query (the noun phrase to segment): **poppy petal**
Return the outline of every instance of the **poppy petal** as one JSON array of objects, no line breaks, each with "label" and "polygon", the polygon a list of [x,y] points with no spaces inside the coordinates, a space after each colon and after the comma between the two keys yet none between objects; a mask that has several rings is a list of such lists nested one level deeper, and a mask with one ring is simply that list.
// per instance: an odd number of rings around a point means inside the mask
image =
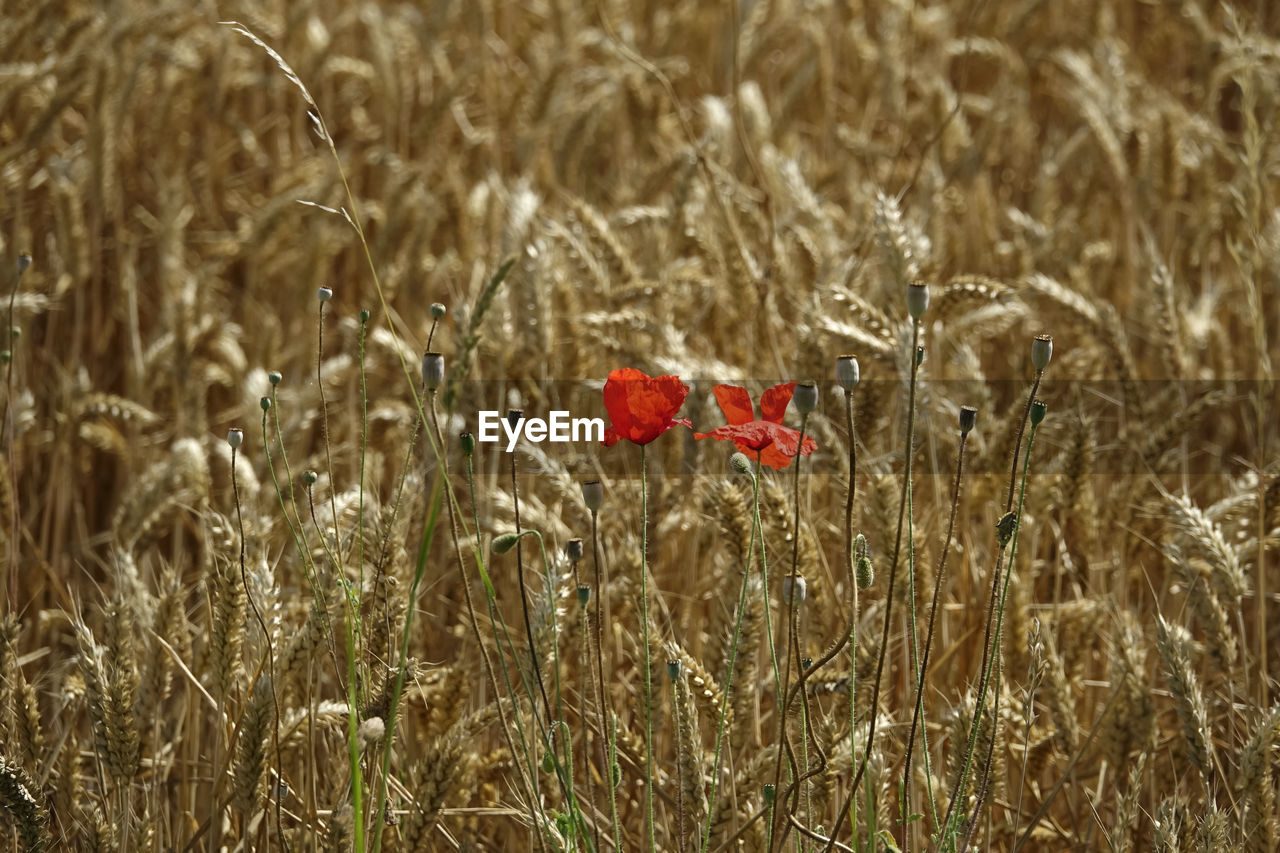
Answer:
[{"label": "poppy petal", "polygon": [[793,457],[786,454],[773,445],[766,447],[761,455],[761,463],[777,470],[784,469],[790,465]]},{"label": "poppy petal", "polygon": [[781,423],[787,407],[793,395],[794,389],[797,383],[793,382],[776,385],[763,392],[760,399],[761,419],[770,422]]},{"label": "poppy petal", "polygon": [[730,425],[743,424],[755,420],[753,405],[749,394],[746,389],[740,386],[722,384],[714,387],[713,392],[721,409]]}]

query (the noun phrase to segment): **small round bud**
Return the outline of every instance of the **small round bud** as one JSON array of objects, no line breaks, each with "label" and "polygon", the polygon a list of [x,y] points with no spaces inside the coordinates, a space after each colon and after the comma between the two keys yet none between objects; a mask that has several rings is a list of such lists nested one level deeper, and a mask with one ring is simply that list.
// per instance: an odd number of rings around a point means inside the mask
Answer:
[{"label": "small round bud", "polygon": [[765,783],[762,788],[762,794],[765,804],[769,806],[773,805],[776,797],[776,786],[770,783]]},{"label": "small round bud", "polygon": [[793,399],[797,410],[803,415],[810,413],[817,407],[819,396],[817,385],[812,382],[798,383],[794,390]]},{"label": "small round bud", "polygon": [[443,318],[447,311],[446,306],[440,303],[432,303],[430,306],[430,314],[433,319],[437,320]]},{"label": "small round bud", "polygon": [[12,359],[12,355],[11,351],[6,349],[7,350],[0,350],[0,363],[6,364],[10,363]]},{"label": "small round bud", "polygon": [[667,661],[667,673],[670,680],[675,681],[679,679],[682,669],[682,662],[677,659]]},{"label": "small round bud", "polygon": [[553,753],[549,750],[543,754],[541,762],[541,768],[544,773],[549,774],[553,773],[555,769],[555,761]]},{"label": "small round bud", "polygon": [[584,556],[584,547],[582,538],[572,538],[566,543],[565,550],[566,555],[570,562],[575,563],[579,562]]},{"label": "small round bud", "polygon": [[239,428],[231,428],[228,432],[226,441],[231,448],[236,449],[242,446],[244,438],[243,430]]},{"label": "small round bud", "polygon": [[493,554],[501,555],[510,551],[516,544],[522,534],[513,532],[509,532],[500,535],[494,538],[491,544],[491,550]]},{"label": "small round bud", "polygon": [[1002,548],[1006,546],[1012,537],[1017,521],[1017,514],[1013,512],[1008,512],[997,522],[997,537],[999,546]]},{"label": "small round bud", "polygon": [[918,367],[923,363],[925,355],[925,348],[922,346],[918,346],[916,351],[915,362],[916,367]]},{"label": "small round bud", "polygon": [[371,314],[370,310],[366,308],[362,308],[359,313],[359,317],[361,324],[367,324],[371,318]]},{"label": "small round bud", "polygon": [[750,475],[752,471],[751,461],[745,454],[739,451],[732,454],[730,458],[730,466],[732,470],[739,474],[746,475]]},{"label": "small round bud", "polygon": [[1031,426],[1038,426],[1043,420],[1047,413],[1047,404],[1042,400],[1038,398],[1031,403],[1029,415]]},{"label": "small round bud", "polygon": [[591,587],[586,585],[579,585],[576,590],[577,594],[577,599],[580,606],[586,607],[590,600],[591,596]]},{"label": "small round bud", "polygon": [[851,392],[858,384],[860,380],[860,370],[857,358],[851,355],[840,355],[836,361],[836,377],[838,382],[847,392]]},{"label": "small round bud", "polygon": [[1051,361],[1053,350],[1053,338],[1046,334],[1039,334],[1032,340],[1031,355],[1032,363],[1037,372],[1043,371]]},{"label": "small round bud", "polygon": [[513,430],[517,430],[524,417],[522,409],[509,409],[507,415],[507,419],[508,423]]},{"label": "small round bud", "polygon": [[801,664],[803,669],[806,670],[810,669],[813,663],[813,659],[810,657],[806,657],[802,659]]},{"label": "small round bud", "polygon": [[474,435],[469,432],[462,432],[459,437],[459,442],[462,450],[465,455],[470,456],[474,453],[476,443]]},{"label": "small round bud", "polygon": [[873,584],[875,575],[873,564],[869,557],[864,555],[858,558],[855,571],[855,577],[857,586],[859,590],[866,590]]},{"label": "small round bud", "polygon": [[271,398],[267,396],[260,397],[260,407],[264,413],[271,408]]},{"label": "small round bud", "polygon": [[960,410],[959,421],[960,432],[966,436],[976,425],[976,418],[977,412],[976,408],[969,406],[962,406]]},{"label": "small round bud", "polygon": [[333,296],[333,290],[326,286],[318,287],[317,293],[317,297],[320,302],[323,303],[330,301]]},{"label": "small round bud", "polygon": [[929,303],[929,292],[927,284],[918,282],[908,285],[906,292],[906,302],[908,311],[913,320],[919,321],[927,310]]},{"label": "small round bud", "polygon": [[807,596],[807,583],[804,577],[798,575],[794,577],[788,575],[783,577],[782,586],[782,594],[783,600],[789,603],[801,603],[805,601]]},{"label": "small round bud", "polygon": [[268,375],[269,382],[274,387],[278,386],[282,380],[282,374],[277,371],[271,371]]},{"label": "small round bud", "polygon": [[313,470],[305,470],[301,476],[303,484],[307,486],[313,486],[318,480],[318,474]]},{"label": "small round bud", "polygon": [[583,481],[581,488],[584,502],[588,509],[593,513],[598,511],[602,505],[604,495],[602,483],[597,480]]},{"label": "small round bud", "polygon": [[437,352],[426,352],[422,359],[422,374],[424,385],[428,390],[436,390],[443,381],[445,368],[443,355]]},{"label": "small round bud", "polygon": [[21,276],[31,265],[32,261],[32,255],[25,253],[23,253],[18,255],[16,262],[17,275]]}]

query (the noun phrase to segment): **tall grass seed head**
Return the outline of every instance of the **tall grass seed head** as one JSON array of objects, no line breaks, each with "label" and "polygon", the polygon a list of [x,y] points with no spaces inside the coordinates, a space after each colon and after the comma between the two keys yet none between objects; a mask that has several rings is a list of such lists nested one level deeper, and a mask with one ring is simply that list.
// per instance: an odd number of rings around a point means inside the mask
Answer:
[{"label": "tall grass seed head", "polygon": [[577,563],[583,558],[584,552],[583,540],[580,538],[572,538],[566,543],[565,552],[568,559],[573,563]]},{"label": "tall grass seed head", "polygon": [[443,354],[436,352],[425,352],[422,359],[422,374],[424,386],[429,390],[436,390],[443,381],[445,369]]},{"label": "tall grass seed head", "polygon": [[584,502],[590,512],[597,512],[602,505],[604,495],[602,483],[597,480],[583,481],[581,488]]},{"label": "tall grass seed head", "polygon": [[440,303],[432,303],[430,306],[430,314],[433,319],[436,320],[443,318],[447,311],[446,306]]},{"label": "tall grass seed head", "polygon": [[959,427],[962,435],[967,435],[976,426],[977,409],[971,406],[962,406],[960,410],[959,419]]},{"label": "tall grass seed head", "polygon": [[1031,426],[1038,426],[1044,419],[1047,413],[1047,404],[1042,400],[1038,398],[1031,403],[1029,415]]},{"label": "tall grass seed head", "polygon": [[836,361],[836,379],[846,392],[851,392],[858,384],[860,380],[860,370],[857,358],[852,355],[839,355]]},{"label": "tall grass seed head", "polygon": [[803,415],[807,415],[817,407],[819,396],[817,385],[812,382],[804,382],[796,385],[793,398],[797,410]]},{"label": "tall grass seed head", "polygon": [[927,310],[929,303],[929,292],[927,284],[920,282],[908,284],[906,295],[906,301],[908,312],[912,319],[918,321],[923,317]]},{"label": "tall grass seed head", "polygon": [[459,436],[459,442],[463,453],[467,456],[473,455],[475,449],[476,443],[474,435],[469,432],[462,432]]},{"label": "tall grass seed head", "polygon": [[233,449],[237,449],[243,444],[244,436],[243,430],[239,428],[231,428],[228,432],[226,440],[229,446]]},{"label": "tall grass seed head", "polygon": [[739,451],[732,454],[730,458],[730,466],[732,470],[739,474],[746,475],[750,475],[752,471],[750,459],[743,453]]},{"label": "tall grass seed head", "polygon": [[330,287],[322,286],[317,289],[317,299],[322,303],[330,301],[333,296],[333,291]]},{"label": "tall grass seed head", "polygon": [[1039,334],[1032,340],[1031,357],[1033,366],[1037,372],[1043,371],[1051,361],[1053,350],[1053,340],[1051,336],[1046,334]]}]

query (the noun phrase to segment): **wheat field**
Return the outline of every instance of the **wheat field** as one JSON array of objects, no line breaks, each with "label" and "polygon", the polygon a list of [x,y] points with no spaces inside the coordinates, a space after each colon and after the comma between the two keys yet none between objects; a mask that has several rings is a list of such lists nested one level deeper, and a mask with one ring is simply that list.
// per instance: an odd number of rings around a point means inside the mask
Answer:
[{"label": "wheat field", "polygon": [[[1277,850],[1280,733],[1280,412],[1273,372],[1280,335],[1280,8],[1264,1],[672,0],[118,2],[0,2],[0,283],[8,284],[0,477],[0,850],[419,851]],[[692,421],[650,441],[476,442],[480,411],[565,412],[622,429],[611,396],[623,367],[682,380],[671,416]],[[784,468],[697,435],[725,426],[724,383],[791,406],[763,427]]]}]

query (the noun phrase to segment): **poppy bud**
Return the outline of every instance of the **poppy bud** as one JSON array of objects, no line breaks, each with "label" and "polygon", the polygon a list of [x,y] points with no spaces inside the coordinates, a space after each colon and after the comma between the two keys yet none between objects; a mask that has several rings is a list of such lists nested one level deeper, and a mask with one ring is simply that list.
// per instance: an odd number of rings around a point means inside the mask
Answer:
[{"label": "poppy bud", "polygon": [[874,581],[874,570],[872,562],[867,556],[864,555],[858,558],[855,571],[856,584],[859,590],[865,590],[869,588]]},{"label": "poppy bud", "polygon": [[367,309],[361,309],[359,313],[359,317],[361,324],[367,324],[371,316],[370,310],[366,308]]},{"label": "poppy bud", "polygon": [[960,410],[959,421],[959,425],[961,433],[966,435],[973,429],[976,424],[976,418],[977,412],[976,408],[969,406],[962,406]]},{"label": "poppy bud", "polygon": [[445,316],[447,310],[445,305],[438,303],[432,303],[430,306],[430,314],[432,318],[437,320]]},{"label": "poppy bud", "polygon": [[269,382],[274,387],[278,386],[282,379],[282,374],[277,371],[271,371],[268,375]]},{"label": "poppy bud", "polygon": [[271,400],[269,396],[264,396],[260,398],[260,407],[264,413],[271,408]]},{"label": "poppy bud", "polygon": [[475,447],[475,440],[474,435],[468,432],[462,432],[459,437],[459,442],[462,450],[465,455],[470,456],[474,453]]},{"label": "poppy bud", "polygon": [[916,351],[915,362],[916,367],[919,367],[923,362],[925,355],[925,349],[923,346],[919,346]]},{"label": "poppy bud", "polygon": [[544,773],[549,774],[553,773],[555,769],[555,761],[553,753],[549,750],[544,753],[541,762],[541,768]]},{"label": "poppy bud", "polygon": [[1012,536],[1017,522],[1017,514],[1013,512],[1008,512],[997,522],[997,537],[999,546],[1002,548],[1008,543]]},{"label": "poppy bud", "polygon": [[584,502],[588,509],[593,513],[598,511],[602,505],[603,501],[603,487],[601,482],[597,480],[584,481],[581,487]]},{"label": "poppy bud", "polygon": [[667,663],[667,675],[673,682],[680,678],[682,667],[682,662],[677,659],[675,660],[669,660]]},{"label": "poppy bud", "polygon": [[228,432],[226,440],[229,446],[233,449],[237,449],[242,445],[244,438],[244,432],[239,428],[231,428]]},{"label": "poppy bud", "polygon": [[318,476],[314,470],[307,470],[303,472],[301,479],[304,485],[311,486],[317,482]]},{"label": "poppy bud", "polygon": [[810,657],[804,657],[801,662],[802,669],[806,670],[810,669],[813,663],[813,659]]},{"label": "poppy bud", "polygon": [[816,408],[819,396],[816,384],[812,382],[797,383],[793,397],[797,410],[803,415],[810,413]]},{"label": "poppy bud", "polygon": [[577,599],[581,607],[586,607],[590,600],[591,594],[591,587],[586,585],[579,585],[577,588]]},{"label": "poppy bud", "polygon": [[783,600],[789,603],[799,603],[804,602],[807,596],[807,584],[804,577],[798,575],[794,577],[788,575],[783,577],[782,586],[782,594]]},{"label": "poppy bud", "polygon": [[428,390],[436,390],[444,379],[444,360],[442,354],[435,352],[425,352],[422,361],[422,373],[424,385]]},{"label": "poppy bud", "polygon": [[584,552],[583,541],[581,538],[572,538],[566,544],[565,549],[567,558],[574,563],[579,562],[583,557]]},{"label": "poppy bud", "polygon": [[16,263],[17,273],[20,276],[29,268],[32,262],[32,258],[30,254],[23,253],[18,255]]},{"label": "poppy bud", "polygon": [[507,553],[514,547],[522,534],[513,532],[510,532],[499,535],[492,540],[491,547],[492,553],[500,555]]},{"label": "poppy bud", "polygon": [[1030,422],[1033,427],[1039,425],[1043,420],[1047,412],[1047,404],[1042,400],[1037,398],[1032,403],[1030,409]]},{"label": "poppy bud", "polygon": [[762,785],[762,794],[764,802],[767,806],[773,805],[776,797],[776,786],[770,783]]},{"label": "poppy bud", "polygon": [[908,285],[906,293],[906,302],[908,311],[913,320],[920,320],[927,310],[929,303],[929,291],[926,283],[918,282]]},{"label": "poppy bud", "polygon": [[742,452],[736,452],[730,456],[730,466],[737,474],[748,475],[751,473],[751,463],[748,457]]},{"label": "poppy bud", "polygon": [[509,409],[507,415],[507,419],[508,423],[513,430],[517,430],[523,418],[523,411],[519,409]]},{"label": "poppy bud", "polygon": [[1051,360],[1053,352],[1053,338],[1046,334],[1039,334],[1033,340],[1031,350],[1031,357],[1032,363],[1037,372],[1043,371]]},{"label": "poppy bud", "polygon": [[840,355],[836,361],[836,375],[838,383],[849,393],[858,385],[860,378],[859,364],[855,356],[849,355]]},{"label": "poppy bud", "polygon": [[12,360],[12,355],[10,350],[6,349],[1,351],[0,352],[0,363],[7,364]]},{"label": "poppy bud", "polygon": [[333,296],[333,290],[325,285],[317,289],[317,297],[320,302],[323,303],[330,301]]},{"label": "poppy bud", "polygon": [[21,338],[22,332],[21,328],[15,325],[10,327],[10,334],[13,340],[17,340]]}]

